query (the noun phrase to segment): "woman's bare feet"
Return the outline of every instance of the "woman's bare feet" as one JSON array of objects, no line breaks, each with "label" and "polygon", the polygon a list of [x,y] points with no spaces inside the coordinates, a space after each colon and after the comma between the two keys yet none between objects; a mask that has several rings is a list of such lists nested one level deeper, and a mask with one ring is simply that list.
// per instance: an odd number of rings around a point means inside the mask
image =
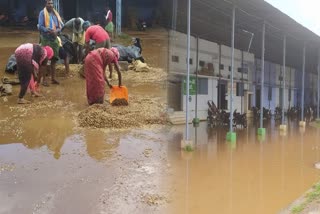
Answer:
[{"label": "woman's bare feet", "polygon": [[17,102],[19,104],[30,104],[31,102],[27,100],[26,100],[23,98],[19,98]]}]

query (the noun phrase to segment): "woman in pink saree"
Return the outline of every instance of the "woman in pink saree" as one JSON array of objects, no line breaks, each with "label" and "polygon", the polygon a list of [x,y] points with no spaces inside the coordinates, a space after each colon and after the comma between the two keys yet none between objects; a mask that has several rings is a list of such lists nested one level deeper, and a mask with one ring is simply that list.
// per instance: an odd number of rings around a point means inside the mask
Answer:
[{"label": "woman in pink saree", "polygon": [[[112,89],[112,86],[107,79],[105,69],[110,64],[114,64],[115,69],[118,75],[118,81],[119,88],[121,85],[121,75],[118,62],[119,56],[119,51],[115,48],[111,48],[111,50],[104,48],[100,48],[90,52],[85,59],[85,67],[86,89],[87,99],[89,105],[96,104],[103,104],[104,100],[105,90],[105,83]],[[112,73],[112,66],[109,66],[110,70],[110,73]]]},{"label": "woman in pink saree", "polygon": [[48,46],[42,47],[37,44],[26,43],[19,46],[15,51],[15,55],[17,63],[17,67],[20,84],[20,91],[18,99],[18,104],[26,104],[30,103],[30,101],[23,99],[29,87],[33,95],[40,95],[36,91],[36,86],[35,81],[38,76],[38,72],[41,66],[46,66],[48,60],[52,58],[53,54],[53,50]]}]

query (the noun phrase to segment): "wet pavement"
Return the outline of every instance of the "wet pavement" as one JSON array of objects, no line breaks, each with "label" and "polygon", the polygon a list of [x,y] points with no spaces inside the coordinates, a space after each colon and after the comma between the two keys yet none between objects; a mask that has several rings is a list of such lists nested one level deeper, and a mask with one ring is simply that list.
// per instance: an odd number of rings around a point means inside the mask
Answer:
[{"label": "wet pavement", "polygon": [[[61,85],[40,89],[46,98],[33,98],[32,107],[17,106],[16,99],[19,87],[15,86],[13,95],[8,97],[8,101],[0,99],[0,213],[51,213],[138,213],[240,213],[277,213],[309,189],[319,178],[320,172],[314,168],[314,164],[320,160],[320,131],[308,126],[304,133],[299,131],[296,121],[289,124],[287,136],[281,136],[274,123],[268,125],[266,139],[263,141],[256,136],[256,126],[250,125],[248,129],[237,130],[237,144],[225,143],[226,129],[208,129],[204,122],[196,130],[191,126],[192,139],[198,144],[196,150],[191,153],[180,151],[180,142],[183,138],[184,126],[153,126],[146,129],[135,129],[123,131],[113,131],[105,129],[97,129],[79,128],[75,118],[79,112],[87,108],[84,80],[76,76],[70,78],[59,77]],[[166,68],[167,52],[167,32],[163,30],[154,30],[142,33],[129,32],[130,35],[142,37],[145,59],[151,66]],[[20,43],[27,42],[38,42],[37,32],[1,29],[7,33],[0,34],[0,64],[5,65],[9,56]],[[164,82],[143,83],[127,80],[126,84],[130,93],[139,96],[154,96],[166,102],[166,86]]]}]

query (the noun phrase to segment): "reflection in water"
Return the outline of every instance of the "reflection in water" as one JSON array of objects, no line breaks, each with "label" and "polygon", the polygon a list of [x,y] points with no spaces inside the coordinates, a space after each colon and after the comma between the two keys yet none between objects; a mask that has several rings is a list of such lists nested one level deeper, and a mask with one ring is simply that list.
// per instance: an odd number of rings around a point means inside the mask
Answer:
[{"label": "reflection in water", "polygon": [[186,196],[185,201],[185,213],[188,214],[189,212],[189,202],[188,204],[189,200],[189,159],[187,159],[186,162],[186,192],[185,196],[186,194],[185,198]]},{"label": "reflection in water", "polygon": [[263,203],[264,200],[263,195],[262,193],[264,192],[263,187],[264,186],[263,183],[264,183],[263,180],[264,180],[263,177],[264,172],[263,174],[264,165],[263,167],[264,159],[264,149],[265,139],[258,139],[259,147],[259,200],[260,198],[259,203],[262,207],[260,205],[260,210],[263,209]]},{"label": "reflection in water", "polygon": [[89,156],[99,161],[109,157],[112,156],[113,152],[118,146],[120,141],[119,137],[114,138],[101,131],[97,130],[86,130],[84,136],[85,141],[87,148],[87,152]]},{"label": "reflection in water", "polygon": [[304,136],[305,130],[300,130],[300,171],[301,169],[300,173],[301,187],[301,189],[303,189],[304,183],[304,165],[303,167],[304,159]]},{"label": "reflection in water", "polygon": [[[256,127],[251,126],[247,129],[237,131],[237,144],[231,144],[225,142],[226,131],[219,129],[208,129],[205,124],[201,123],[199,128],[192,128],[190,134],[197,146],[195,151],[190,154],[183,154],[179,160],[173,152],[170,157],[174,166],[177,190],[172,205],[174,213],[245,213],[277,213],[306,191],[318,180],[319,172],[313,166],[319,159],[319,130],[308,127],[305,132],[300,134],[297,124],[291,123],[286,135],[280,135],[279,130],[272,128],[272,124],[268,124],[266,139],[257,138]],[[179,128],[175,128],[183,136],[184,127]],[[176,138],[175,143],[181,142]]]},{"label": "reflection in water", "polygon": [[12,134],[7,134],[1,138],[0,144],[19,143],[30,149],[38,149],[45,146],[52,152],[55,159],[59,159],[61,156],[61,149],[66,142],[78,142],[86,146],[88,155],[98,161],[111,156],[112,151],[119,145],[119,136],[108,134],[102,131],[91,129],[83,130],[83,134],[80,134],[74,131],[75,124],[70,118],[57,114],[52,114],[51,116],[34,118],[25,121],[16,129],[22,130],[20,140],[18,140],[17,136]]},{"label": "reflection in water", "polygon": [[23,125],[24,133],[22,136],[23,143],[26,147],[31,149],[38,148],[42,147],[42,146],[46,145],[49,150],[53,152],[54,159],[59,159],[61,155],[61,149],[64,144],[67,137],[72,134],[72,128],[74,125],[72,121],[68,120],[63,120],[60,118],[52,118],[39,118],[31,120],[25,121]]}]

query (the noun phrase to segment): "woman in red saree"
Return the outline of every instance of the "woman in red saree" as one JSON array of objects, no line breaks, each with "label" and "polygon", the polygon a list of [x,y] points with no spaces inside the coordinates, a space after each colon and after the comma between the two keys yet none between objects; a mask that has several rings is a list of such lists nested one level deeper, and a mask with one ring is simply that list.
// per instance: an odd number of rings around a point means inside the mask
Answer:
[{"label": "woman in red saree", "polygon": [[[106,76],[105,70],[108,65],[113,63],[116,70],[118,74],[118,82],[120,88],[121,84],[121,75],[118,62],[119,57],[119,53],[117,49],[111,47],[111,50],[104,48],[100,48],[90,52],[85,59],[85,66],[86,89],[87,99],[89,105],[96,104],[103,104],[104,100],[105,90],[105,84],[112,88]],[[112,65],[108,67],[112,69]],[[112,70],[109,71],[112,73]]]}]

